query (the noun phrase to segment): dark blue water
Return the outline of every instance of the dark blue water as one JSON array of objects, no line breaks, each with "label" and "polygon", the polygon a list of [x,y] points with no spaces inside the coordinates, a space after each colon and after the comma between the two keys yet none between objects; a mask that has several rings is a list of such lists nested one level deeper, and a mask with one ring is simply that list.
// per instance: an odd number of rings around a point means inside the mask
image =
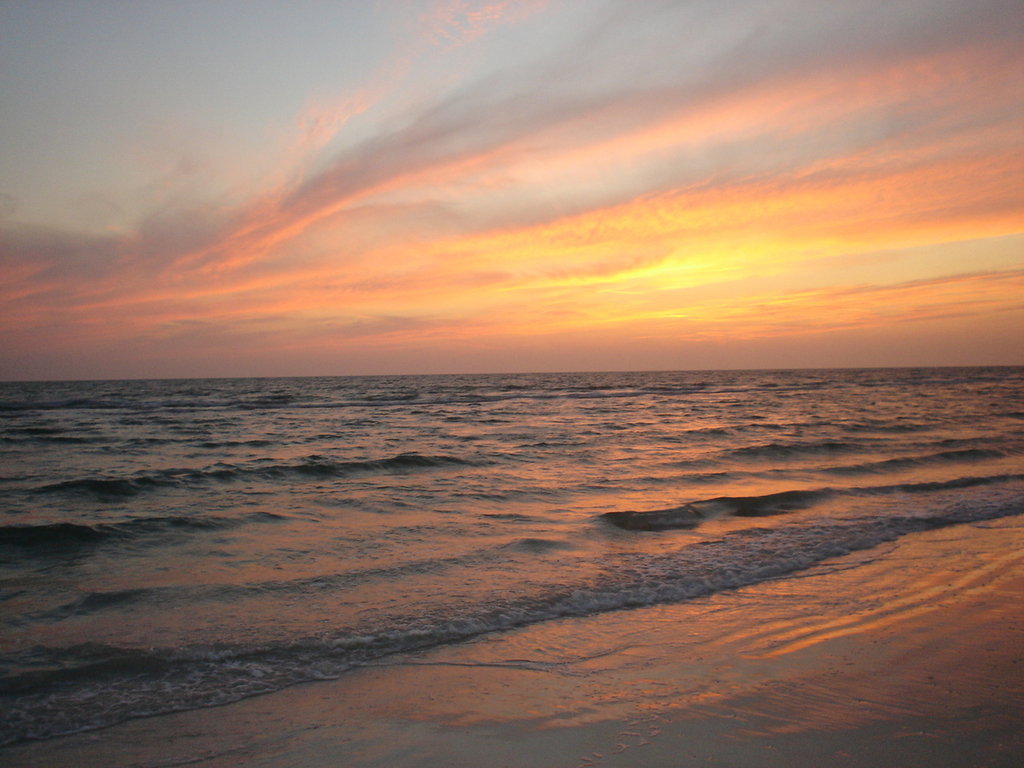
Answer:
[{"label": "dark blue water", "polygon": [[830,558],[934,528],[967,526],[1024,511],[1024,368],[980,368],[831,371],[699,372],[27,383],[0,383],[0,744],[85,730],[140,716],[221,704],[309,680],[336,678],[350,668],[397,652],[428,648],[557,618],[688,599],[770,579],[787,578]]}]

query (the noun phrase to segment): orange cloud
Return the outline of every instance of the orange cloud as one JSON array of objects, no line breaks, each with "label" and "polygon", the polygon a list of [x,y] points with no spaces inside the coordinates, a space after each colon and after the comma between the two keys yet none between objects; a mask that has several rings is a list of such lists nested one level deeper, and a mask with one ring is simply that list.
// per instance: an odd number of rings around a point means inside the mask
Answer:
[{"label": "orange cloud", "polygon": [[[5,329],[72,327],[78,338],[176,339],[199,328],[219,339],[262,333],[284,344],[413,343],[449,339],[530,337],[600,329],[618,338],[753,338],[1009,311],[1019,306],[1020,273],[1002,271],[983,240],[1024,233],[1024,155],[1015,108],[1022,96],[1017,59],[998,46],[989,50],[967,41],[939,51],[925,45],[897,55],[865,57],[846,66],[778,66],[757,78],[732,74],[641,89],[585,93],[563,102],[557,92],[495,93],[480,85],[438,99],[328,158],[317,155],[353,117],[375,108],[408,73],[409,56],[342,100],[307,110],[287,165],[263,188],[232,210],[202,214],[188,210],[146,222],[134,233],[75,243],[39,237],[16,252],[7,269]],[[525,13],[521,4],[449,1],[419,20],[431,45],[462,44]],[[916,247],[916,281],[881,271],[873,286],[803,274],[822,260]],[[936,278],[925,248],[960,241],[978,243],[977,254]]]},{"label": "orange cloud", "polygon": [[[593,186],[607,185],[614,165],[633,165],[671,151],[706,152],[724,144],[750,167],[749,156],[764,146],[778,147],[781,133],[800,143],[806,136],[846,135],[838,126],[866,111],[889,109],[900,115],[899,106],[914,96],[915,110],[928,109],[928,122],[898,116],[896,134],[909,133],[916,141],[892,140],[884,136],[854,140],[851,155],[846,138],[832,148],[813,148],[805,160],[792,148],[745,183],[748,198],[725,202],[720,196],[734,194],[736,183],[706,175],[674,192],[656,193],[657,206],[646,200],[566,220],[573,232],[557,235],[562,223],[523,232],[532,242],[539,233],[548,251],[529,245],[540,258],[584,257],[581,240],[601,238],[607,247],[639,247],[692,231],[723,231],[750,222],[752,209],[781,222],[786,207],[801,221],[789,221],[790,228],[820,227],[817,219],[829,219],[833,234],[856,240],[867,222],[886,230],[884,236],[895,236],[901,219],[931,215],[934,237],[943,208],[948,209],[950,236],[985,217],[983,206],[988,205],[990,221],[976,237],[1020,230],[1013,211],[1019,202],[1011,175],[1019,168],[1018,136],[1006,123],[973,128],[965,134],[935,135],[932,115],[955,111],[965,89],[978,86],[977,71],[984,72],[984,87],[970,97],[990,105],[1012,93],[1015,70],[996,54],[961,49],[930,58],[922,56],[852,72],[789,76],[735,92],[717,94],[659,121],[591,142],[574,147],[565,144],[581,121],[594,120],[601,111],[552,124],[527,138],[516,131],[488,142],[438,153],[428,145],[424,157],[400,154],[421,139],[416,128],[394,136],[394,147],[373,146],[365,162],[347,159],[292,193],[274,193],[248,207],[218,242],[176,261],[175,269],[203,263],[207,274],[233,270],[270,257],[275,250],[368,201],[443,193],[459,206],[467,195],[472,206],[482,183],[493,188],[495,175],[513,184],[519,181],[556,190],[570,178],[585,178]],[[957,177],[977,179],[962,197],[973,199],[978,210],[969,224],[955,224],[968,201],[949,199]],[[513,248],[508,235],[500,235],[506,249]],[[472,248],[472,238],[453,252]],[[828,176],[835,178],[834,188],[826,190]],[[485,235],[479,244],[493,251]],[[627,101],[618,109],[638,106]]]}]

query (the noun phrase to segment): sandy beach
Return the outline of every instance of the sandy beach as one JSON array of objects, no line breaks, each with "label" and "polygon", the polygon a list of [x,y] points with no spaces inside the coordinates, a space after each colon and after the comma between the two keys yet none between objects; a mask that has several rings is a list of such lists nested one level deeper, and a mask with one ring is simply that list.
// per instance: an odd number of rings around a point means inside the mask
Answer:
[{"label": "sandy beach", "polygon": [[657,766],[1018,766],[1024,755],[1024,521],[1012,519],[935,530],[821,564],[803,574],[679,604],[548,623],[432,652],[391,658],[350,672],[336,681],[298,686],[224,707],[137,720],[99,731],[10,747],[2,754],[6,766],[238,766],[505,766],[512,767]]}]

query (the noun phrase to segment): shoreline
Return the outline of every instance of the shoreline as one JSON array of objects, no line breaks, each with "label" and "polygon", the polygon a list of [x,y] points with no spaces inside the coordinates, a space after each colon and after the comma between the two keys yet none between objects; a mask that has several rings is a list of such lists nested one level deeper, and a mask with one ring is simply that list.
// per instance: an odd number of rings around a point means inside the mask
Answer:
[{"label": "shoreline", "polygon": [[510,768],[606,766],[779,766],[804,765],[877,766],[1016,766],[1024,762],[1024,521],[1019,516],[903,536],[899,541],[831,560],[787,577],[682,603],[551,622],[427,652],[394,657],[351,671],[335,681],[306,684],[221,707],[133,720],[111,728],[0,749],[0,757],[9,768],[79,764],[132,768],[188,765],[215,768],[242,764],[267,768],[291,766],[506,766]]}]

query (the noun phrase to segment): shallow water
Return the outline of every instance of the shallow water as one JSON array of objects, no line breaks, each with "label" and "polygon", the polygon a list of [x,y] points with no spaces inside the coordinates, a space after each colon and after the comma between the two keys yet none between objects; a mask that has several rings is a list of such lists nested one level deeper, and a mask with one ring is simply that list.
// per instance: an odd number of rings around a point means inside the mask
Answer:
[{"label": "shallow water", "polygon": [[105,726],[131,717],[213,705],[311,680],[337,677],[358,663],[557,618],[682,601],[772,579],[787,579],[825,560],[927,530],[1019,514],[1024,510],[1024,368],[825,371],[638,373],[40,383],[0,385],[1,526],[0,744]]}]

